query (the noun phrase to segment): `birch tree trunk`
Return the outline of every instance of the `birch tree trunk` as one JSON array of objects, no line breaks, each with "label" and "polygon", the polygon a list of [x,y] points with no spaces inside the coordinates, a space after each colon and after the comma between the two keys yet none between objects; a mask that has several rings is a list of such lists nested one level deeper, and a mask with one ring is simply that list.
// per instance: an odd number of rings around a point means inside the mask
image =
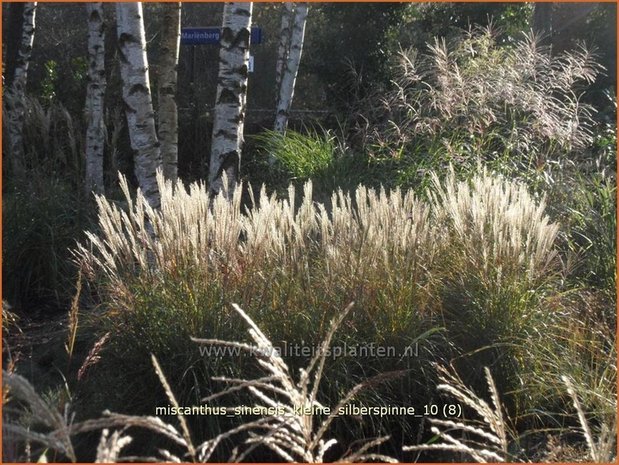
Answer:
[{"label": "birch tree trunk", "polygon": [[277,111],[274,130],[280,133],[285,133],[288,121],[288,117],[292,102],[295,84],[301,58],[303,46],[308,7],[308,3],[300,3],[296,6],[290,46],[290,50],[282,78],[277,106]]},{"label": "birch tree trunk", "polygon": [[138,182],[144,196],[153,208],[160,208],[160,196],[156,180],[156,171],[161,165],[160,145],[156,133],[149,77],[142,9],[142,3],[116,3],[117,19],[118,44],[121,76],[123,84],[123,99],[132,149],[135,151],[134,156],[135,171]]},{"label": "birch tree trunk", "polygon": [[[231,196],[238,179],[240,163],[246,100],[251,20],[253,3],[244,2],[225,3],[220,45],[218,84],[214,112],[214,120],[209,175],[209,187],[211,194],[215,195],[224,189]],[[227,186],[223,185],[223,176],[224,172],[227,179]]]},{"label": "birch tree trunk", "polygon": [[25,166],[25,158],[23,140],[23,129],[25,113],[25,92],[29,63],[34,39],[35,27],[36,2],[24,3],[23,8],[21,34],[15,59],[14,72],[10,89],[6,97],[8,122],[7,123],[11,163],[14,174],[19,176],[24,174]]},{"label": "birch tree trunk", "polygon": [[17,65],[17,58],[21,42],[21,38],[23,22],[24,3],[11,2],[8,6],[7,23],[3,32],[3,47],[5,51],[3,67],[3,86],[7,91],[11,88],[15,73],[15,69]]},{"label": "birch tree trunk", "polygon": [[88,3],[86,7],[88,15],[88,42],[89,66],[87,91],[85,108],[87,124],[85,158],[86,162],[85,185],[86,193],[104,194],[104,183],[103,170],[105,139],[104,106],[104,98],[106,86],[104,59],[105,26],[103,18],[103,7],[101,2]]},{"label": "birch tree trunk", "polygon": [[278,52],[276,66],[276,84],[275,88],[276,94],[276,106],[279,99],[279,94],[282,77],[288,57],[292,32],[291,25],[294,15],[294,2],[284,2],[282,6],[282,14],[279,39]]},{"label": "birch tree trunk", "polygon": [[159,140],[161,144],[161,152],[163,163],[163,173],[165,178],[176,182],[177,176],[178,154],[178,120],[176,99],[177,83],[177,70],[179,55],[181,5],[180,1],[171,3],[163,3],[163,25],[161,43],[161,56],[158,85],[159,122],[158,131]]}]

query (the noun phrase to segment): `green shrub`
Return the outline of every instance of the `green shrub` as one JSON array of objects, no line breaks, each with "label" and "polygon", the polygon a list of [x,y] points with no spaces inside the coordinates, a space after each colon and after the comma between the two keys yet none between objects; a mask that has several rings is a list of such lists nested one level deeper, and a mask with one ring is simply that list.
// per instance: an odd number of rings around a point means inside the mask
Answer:
[{"label": "green shrub", "polygon": [[[382,184],[391,185],[390,175],[384,167],[375,164],[360,154],[355,153],[343,142],[343,138],[328,130],[311,129],[306,134],[289,130],[283,135],[274,131],[265,131],[251,138],[257,143],[258,157],[248,171],[250,178],[262,182],[266,181],[269,187],[285,192],[290,182],[301,184],[309,179],[313,180],[315,194],[322,203],[329,203],[331,192],[340,189],[351,192],[360,184],[377,187]],[[261,173],[256,177],[256,172]]]},{"label": "green shrub", "polygon": [[77,275],[77,269],[72,260],[70,249],[74,248],[83,231],[91,226],[90,210],[84,200],[75,195],[67,184],[52,176],[36,172],[31,172],[29,185],[8,183],[3,194],[3,297],[16,307],[30,313],[67,304],[72,296]]}]

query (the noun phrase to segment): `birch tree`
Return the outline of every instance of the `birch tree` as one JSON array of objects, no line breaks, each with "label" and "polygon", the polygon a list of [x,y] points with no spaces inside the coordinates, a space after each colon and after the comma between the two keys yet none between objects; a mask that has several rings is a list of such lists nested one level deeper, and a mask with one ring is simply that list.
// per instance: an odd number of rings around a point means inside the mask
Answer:
[{"label": "birch tree", "polygon": [[15,175],[23,175],[25,167],[25,158],[23,140],[23,131],[25,112],[25,93],[28,70],[34,38],[35,26],[36,2],[23,3],[22,13],[21,32],[18,47],[14,56],[14,71],[9,91],[6,97],[8,119],[7,123],[10,155],[12,168]]},{"label": "birch tree", "polygon": [[291,25],[294,15],[294,2],[284,2],[282,6],[282,15],[280,29],[277,60],[276,65],[276,84],[275,88],[276,94],[276,105],[279,99],[279,94],[282,77],[288,56],[290,48],[291,32],[292,34]]},{"label": "birch tree", "polygon": [[180,2],[162,3],[163,13],[163,28],[161,34],[161,59],[159,69],[158,91],[159,119],[158,134],[161,145],[161,152],[163,164],[163,173],[165,178],[176,182],[177,176],[178,154],[178,120],[176,99],[177,83],[177,70],[179,55],[181,6]]},{"label": "birch tree", "polygon": [[[218,194],[225,186],[230,196],[238,179],[240,164],[246,101],[251,21],[252,13],[252,3],[244,2],[225,2],[220,45],[219,68],[215,108],[209,175],[209,186],[211,194]],[[224,172],[227,179],[227,186],[222,185]]]},{"label": "birch tree", "polygon": [[104,194],[104,186],[103,169],[105,138],[104,107],[104,98],[106,86],[104,59],[105,26],[103,16],[103,7],[101,2],[88,3],[86,7],[88,16],[88,61],[89,65],[87,91],[85,108],[87,124],[85,158],[86,162],[85,187],[87,194],[93,192],[97,194]]},{"label": "birch tree", "polygon": [[292,104],[295,84],[301,58],[305,32],[305,28],[308,11],[308,3],[298,3],[295,8],[294,18],[290,43],[290,48],[282,76],[279,92],[275,125],[275,132],[285,133],[288,121],[289,112]]},{"label": "birch tree", "polygon": [[156,180],[156,171],[161,165],[160,145],[156,133],[149,76],[142,8],[142,3],[116,3],[117,19],[118,47],[119,53],[121,77],[123,84],[123,98],[131,144],[134,154],[135,173],[140,187],[146,199],[153,208],[158,208],[160,204],[160,197]]},{"label": "birch tree", "polygon": [[23,13],[25,3],[12,2],[7,4],[8,10],[6,17],[7,22],[3,34],[3,46],[6,50],[6,55],[4,55],[4,60],[2,72],[3,74],[3,84],[5,89],[10,89],[14,78],[18,52],[20,47],[23,22]]}]

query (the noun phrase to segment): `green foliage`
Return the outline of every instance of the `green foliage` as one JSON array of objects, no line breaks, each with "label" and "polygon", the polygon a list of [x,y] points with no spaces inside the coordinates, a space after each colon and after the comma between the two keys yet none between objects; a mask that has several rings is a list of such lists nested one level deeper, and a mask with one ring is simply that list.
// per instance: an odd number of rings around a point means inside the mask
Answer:
[{"label": "green foliage", "polygon": [[500,43],[513,42],[521,32],[528,29],[527,23],[532,11],[532,5],[524,3],[452,3],[430,2],[411,5],[410,9],[412,18],[408,22],[407,27],[401,31],[402,42],[411,46],[420,48],[435,37],[442,37],[451,38],[459,35],[459,31],[472,27],[486,27],[492,23],[502,31],[499,38]]},{"label": "green foliage", "polygon": [[584,280],[586,284],[613,292],[616,288],[616,233],[617,229],[616,201],[617,195],[616,182],[608,176],[597,176],[591,179],[579,178],[578,189],[573,190],[573,196],[569,209],[571,224],[569,242],[570,249],[577,254],[577,274]]},{"label": "green foliage", "polygon": [[[598,3],[593,11],[588,16],[585,24],[583,24],[576,30],[574,35],[599,50],[600,61],[603,65],[606,71],[598,80],[595,84],[596,90],[603,92],[609,88],[613,88],[617,81],[617,37],[616,28],[612,26],[617,23],[617,6],[612,4]],[[612,101],[616,111],[616,97]]]},{"label": "green foliage", "polygon": [[58,75],[58,70],[57,72],[58,65],[56,61],[50,60],[44,64],[45,71],[45,75],[43,80],[41,83],[42,99],[48,104],[54,100],[56,96],[56,86]]},{"label": "green foliage", "polygon": [[[403,3],[369,3],[365,4],[343,3],[323,3],[311,10],[307,28],[307,36],[302,67],[308,72],[317,76],[330,107],[347,112],[359,92],[364,93],[374,86],[388,83],[388,65],[390,56],[397,51],[397,30],[409,6]],[[357,85],[359,76],[362,82],[361,89]]]},{"label": "green foliage", "polygon": [[77,82],[78,84],[82,84],[86,82],[88,77],[88,64],[87,60],[83,57],[76,57],[71,61],[73,74],[72,76],[73,80]]},{"label": "green foliage", "polygon": [[4,187],[3,200],[3,282],[4,298],[16,307],[31,314],[67,304],[72,296],[77,271],[70,252],[83,230],[91,226],[89,215],[91,211],[87,204],[75,194],[67,183],[39,172],[30,172],[31,183],[27,186],[10,184]]},{"label": "green foliage", "polygon": [[392,186],[393,182],[390,172],[384,166],[366,158],[363,154],[356,153],[344,144],[342,136],[337,136],[334,131],[323,129],[311,129],[304,133],[288,130],[285,135],[272,131],[265,131],[251,138],[251,142],[256,144],[253,149],[254,159],[250,161],[246,169],[248,179],[253,184],[260,184],[264,182],[271,188],[282,192],[286,191],[289,182],[300,184],[310,179],[314,183],[317,200],[328,202],[332,192],[338,189],[351,192],[360,184],[377,187],[381,185]]},{"label": "green foliage", "polygon": [[305,180],[319,177],[332,166],[337,148],[335,137],[328,131],[324,131],[324,135],[320,135],[315,131],[311,131],[307,134],[303,134],[289,130],[284,134],[268,130],[254,137],[267,157],[272,158],[277,164],[275,168],[281,170],[288,178]]},{"label": "green foliage", "polygon": [[567,259],[570,270],[569,281],[573,286],[602,290],[615,300],[616,280],[616,132],[614,124],[598,125],[593,136],[593,145],[586,151],[550,161],[538,170],[519,170],[518,175],[537,192],[547,195],[550,215],[562,224],[561,247]]}]

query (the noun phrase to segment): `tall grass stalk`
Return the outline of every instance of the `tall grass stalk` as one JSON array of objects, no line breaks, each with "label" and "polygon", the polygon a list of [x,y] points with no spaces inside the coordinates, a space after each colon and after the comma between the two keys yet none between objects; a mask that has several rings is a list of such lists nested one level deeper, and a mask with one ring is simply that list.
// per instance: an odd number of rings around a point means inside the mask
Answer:
[{"label": "tall grass stalk", "polygon": [[[470,457],[477,462],[504,462],[509,460],[508,448],[511,437],[507,434],[512,434],[506,422],[496,386],[489,370],[485,367],[485,376],[492,403],[489,403],[467,387],[456,373],[441,366],[437,366],[440,382],[436,389],[457,400],[461,409],[469,409],[477,420],[440,419],[436,418],[430,418],[431,430],[442,441],[434,444],[404,446],[402,450],[407,451],[441,450]],[[460,414],[465,418],[466,412]]]}]

